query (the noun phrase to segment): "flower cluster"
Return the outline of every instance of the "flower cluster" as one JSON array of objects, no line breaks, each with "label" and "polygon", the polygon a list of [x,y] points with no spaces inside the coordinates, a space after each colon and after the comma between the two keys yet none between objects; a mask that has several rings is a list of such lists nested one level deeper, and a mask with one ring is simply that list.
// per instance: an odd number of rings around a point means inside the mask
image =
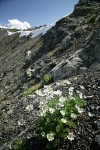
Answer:
[{"label": "flower cluster", "polygon": [[47,137],[48,141],[50,141],[54,140],[54,134],[52,133],[48,134],[47,133]]},{"label": "flower cluster", "polygon": [[[37,132],[41,137],[46,139],[49,141],[61,141],[59,140],[63,138],[63,139],[74,140],[75,136],[73,132],[72,131],[73,127],[74,129],[78,123],[78,118],[81,116],[84,111],[84,106],[86,106],[86,102],[78,97],[73,97],[73,88],[70,88],[69,91],[69,96],[67,97],[63,97],[62,92],[59,90],[54,91],[51,87],[47,86],[45,86],[44,90],[39,90],[35,93],[41,97],[39,107],[39,111],[38,115],[39,117],[39,121],[38,125]],[[44,98],[46,95],[46,99]]]}]

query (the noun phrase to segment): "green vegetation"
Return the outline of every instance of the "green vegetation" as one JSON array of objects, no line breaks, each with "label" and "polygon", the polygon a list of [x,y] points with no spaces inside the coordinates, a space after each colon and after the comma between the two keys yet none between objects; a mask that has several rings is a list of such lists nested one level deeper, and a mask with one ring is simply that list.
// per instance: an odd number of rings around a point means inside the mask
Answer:
[{"label": "green vegetation", "polygon": [[[28,139],[22,139],[24,140],[20,139],[16,139],[18,140],[14,141],[12,150],[29,150],[30,148],[30,141],[32,140]],[[37,140],[37,139],[36,138],[36,140]]]},{"label": "green vegetation", "polygon": [[48,103],[47,104],[44,100],[44,104],[40,102],[39,123],[38,121],[37,133],[40,138],[45,140],[46,141],[47,139],[46,146],[47,144],[47,149],[55,149],[56,147],[56,146],[60,145],[61,141],[63,140],[67,140],[67,139],[71,141],[74,140],[75,136],[73,130],[74,129],[75,129],[79,121],[79,117],[83,115],[84,111],[84,109],[83,109],[86,105],[86,101],[82,100],[78,97],[70,98],[67,99],[63,97],[59,97],[61,98],[54,98],[48,101]]},{"label": "green vegetation", "polygon": [[27,150],[27,147],[25,146],[25,142],[24,142],[20,139],[19,139],[15,141],[13,148],[13,150]]},{"label": "green vegetation", "polygon": [[50,75],[44,75],[44,82],[45,84],[49,84],[53,82],[53,77]]},{"label": "green vegetation", "polygon": [[23,96],[26,96],[32,93],[33,92],[34,92],[43,86],[44,85],[40,82],[27,89],[25,91],[23,94]]}]

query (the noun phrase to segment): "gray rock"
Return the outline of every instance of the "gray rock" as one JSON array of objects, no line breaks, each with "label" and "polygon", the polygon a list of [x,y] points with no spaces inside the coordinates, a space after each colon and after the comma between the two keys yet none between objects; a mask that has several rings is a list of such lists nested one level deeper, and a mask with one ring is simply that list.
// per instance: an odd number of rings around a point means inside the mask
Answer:
[{"label": "gray rock", "polygon": [[78,50],[66,60],[65,59],[54,67],[50,72],[51,76],[53,77],[55,81],[58,80],[59,80],[73,76],[77,74],[78,72],[78,70],[82,64],[82,61],[80,57],[79,58],[79,53],[83,50],[81,49],[79,50]]},{"label": "gray rock", "polygon": [[65,62],[63,61],[60,63],[55,67],[54,67],[53,71],[52,69],[50,73],[51,75],[55,81],[58,80],[64,79],[66,76],[66,78],[71,76],[76,75],[77,71],[77,68],[73,67],[75,66],[69,62]]},{"label": "gray rock", "polygon": [[100,147],[100,135],[96,135],[95,140],[99,145]]},{"label": "gray rock", "polygon": [[65,48],[63,49],[67,48],[68,45],[71,41],[71,37],[72,36],[68,35],[63,39],[61,45],[62,43],[62,48]]},{"label": "gray rock", "polygon": [[94,63],[88,68],[92,70],[93,69],[95,69],[100,68],[100,62],[98,61]]},{"label": "gray rock", "polygon": [[84,67],[80,67],[79,72],[78,70],[78,74],[81,74],[89,70],[87,69],[89,68]]},{"label": "gray rock", "polygon": [[86,43],[83,49],[80,54],[80,56],[87,65],[90,66],[94,63],[95,65],[95,61],[96,62],[100,60],[100,29],[93,34],[91,36],[88,40],[87,42],[86,40]]},{"label": "gray rock", "polygon": [[[95,53],[95,56],[97,60],[100,60],[100,43],[97,43],[96,44],[94,49]],[[98,41],[100,42],[100,40]],[[100,38],[100,37],[99,36],[99,38]]]}]

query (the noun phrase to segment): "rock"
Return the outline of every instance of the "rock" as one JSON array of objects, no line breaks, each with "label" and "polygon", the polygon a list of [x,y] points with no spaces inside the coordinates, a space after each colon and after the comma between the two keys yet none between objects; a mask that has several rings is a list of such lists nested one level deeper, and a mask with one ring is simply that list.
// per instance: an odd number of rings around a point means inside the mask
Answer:
[{"label": "rock", "polygon": [[64,49],[68,47],[68,46],[71,42],[71,37],[72,36],[68,35],[62,40],[62,48],[64,48]]},{"label": "rock", "polygon": [[84,73],[85,72],[89,70],[85,67],[80,67],[79,71],[77,72],[80,74]]},{"label": "rock", "polygon": [[28,50],[26,55],[26,59],[29,60],[32,58],[32,52],[29,50]]},{"label": "rock", "polygon": [[100,30],[97,31],[92,35],[91,36],[89,40],[88,39],[88,43],[87,41],[83,49],[80,54],[80,56],[84,61],[87,65],[92,65],[94,62],[94,66],[95,65],[98,63],[96,62],[100,60],[100,42],[99,44],[100,40]]},{"label": "rock", "polygon": [[100,132],[100,120],[98,121],[97,122],[97,127]]},{"label": "rock", "polygon": [[73,67],[75,66],[69,62],[65,62],[63,61],[55,67],[54,66],[53,71],[52,69],[50,73],[51,75],[55,81],[58,80],[64,79],[66,76],[66,78],[71,76],[76,75],[77,71],[77,68]]},{"label": "rock", "polygon": [[100,135],[96,135],[95,140],[99,145],[100,147]]},{"label": "rock", "polygon": [[99,70],[100,66],[100,62],[98,61],[96,62],[90,66],[91,71],[93,69],[94,69],[98,68]]},{"label": "rock", "polygon": [[82,50],[77,50],[75,53],[66,60],[64,60],[54,67],[50,72],[51,75],[55,81],[58,80],[59,80],[73,76],[77,75],[78,71],[78,70],[82,64],[82,61],[80,57],[79,59],[79,54],[81,51]]}]

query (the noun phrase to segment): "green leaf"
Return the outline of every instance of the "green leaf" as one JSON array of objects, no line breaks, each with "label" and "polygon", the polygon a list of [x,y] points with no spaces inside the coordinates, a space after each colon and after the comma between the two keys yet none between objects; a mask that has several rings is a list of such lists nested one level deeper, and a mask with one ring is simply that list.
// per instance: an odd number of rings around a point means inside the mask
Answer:
[{"label": "green leaf", "polygon": [[76,126],[77,125],[73,122],[75,121],[68,120],[67,123],[70,128],[75,128]]}]

